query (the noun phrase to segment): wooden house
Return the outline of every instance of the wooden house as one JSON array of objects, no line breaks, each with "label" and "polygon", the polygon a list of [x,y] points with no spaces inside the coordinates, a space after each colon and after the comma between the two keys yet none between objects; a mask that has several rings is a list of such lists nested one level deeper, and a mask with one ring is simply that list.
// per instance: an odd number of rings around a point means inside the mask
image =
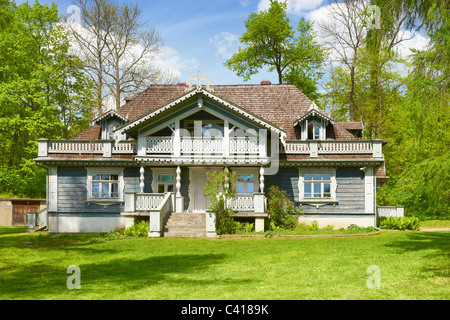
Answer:
[{"label": "wooden house", "polygon": [[208,211],[208,200],[204,194],[207,171],[228,170],[236,173],[236,198],[229,202],[238,217],[255,218],[255,228],[263,231],[267,210],[267,188],[273,185],[285,190],[297,206],[302,208],[304,214],[298,220],[308,222],[315,220],[322,226],[333,225],[337,228],[350,225],[375,226],[377,173],[385,166],[381,140],[361,140],[363,128],[359,122],[337,122],[320,109],[293,85],[273,85],[266,81],[256,85],[212,85],[208,79],[199,77],[176,85],[154,85],[131,99],[117,110],[109,110],[94,120],[89,128],[71,139],[62,141],[40,139],[37,163],[48,168],[48,228],[51,233],[104,232],[132,225],[136,219],[150,218],[150,236],[215,236],[215,215]]}]

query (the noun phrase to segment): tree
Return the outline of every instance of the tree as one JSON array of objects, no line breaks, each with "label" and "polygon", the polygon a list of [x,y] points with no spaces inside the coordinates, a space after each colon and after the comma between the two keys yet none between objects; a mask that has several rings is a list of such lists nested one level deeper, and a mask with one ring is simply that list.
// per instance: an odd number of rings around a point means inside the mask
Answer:
[{"label": "tree", "polygon": [[112,0],[74,0],[76,5],[81,8],[81,26],[74,24],[68,24],[74,39],[79,49],[80,58],[86,60],[85,70],[96,84],[97,92],[97,107],[100,113],[103,107],[104,101],[107,96],[113,96],[116,110],[120,107],[123,96],[137,93],[145,89],[152,83],[171,83],[175,81],[173,76],[165,72],[156,62],[156,57],[162,46],[162,39],[158,32],[142,21],[142,13],[137,4],[133,6],[125,4],[119,4]]},{"label": "tree", "polygon": [[247,81],[264,67],[268,67],[268,72],[276,70],[279,84],[290,82],[313,97],[317,97],[317,82],[321,75],[316,69],[321,66],[326,56],[326,52],[315,40],[315,35],[312,28],[312,23],[301,17],[296,33],[292,28],[287,13],[287,4],[271,0],[271,5],[269,9],[258,13],[251,13],[245,23],[246,31],[239,40],[247,47],[241,48],[223,64]]},{"label": "tree", "polygon": [[10,4],[8,11],[10,17],[7,28],[0,30],[0,97],[0,192],[11,192],[16,195],[41,196],[45,193],[45,171],[35,166],[33,160],[37,155],[37,139],[42,137],[51,138],[60,138],[75,134],[84,129],[86,124],[81,114],[90,113],[91,84],[81,70],[81,61],[75,56],[69,54],[69,43],[67,35],[59,24],[57,6],[40,5],[37,1],[32,7],[27,2],[18,6]]},{"label": "tree", "polygon": [[320,35],[327,47],[332,49],[333,54],[337,55],[340,63],[348,69],[349,73],[348,104],[348,112],[350,121],[355,121],[355,87],[356,65],[359,58],[359,52],[364,43],[365,35],[365,31],[364,27],[366,16],[364,15],[365,5],[364,1],[343,0],[342,4],[339,0],[330,1],[328,16],[325,20],[318,23]]}]

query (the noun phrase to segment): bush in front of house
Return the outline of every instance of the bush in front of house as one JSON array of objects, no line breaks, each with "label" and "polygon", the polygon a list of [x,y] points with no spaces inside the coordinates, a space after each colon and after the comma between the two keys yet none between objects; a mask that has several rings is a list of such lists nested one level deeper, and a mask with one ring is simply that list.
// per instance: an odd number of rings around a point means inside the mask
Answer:
[{"label": "bush in front of house", "polygon": [[419,230],[419,226],[420,220],[416,217],[381,217],[379,218],[378,219],[378,224],[381,229],[406,230]]},{"label": "bush in front of house", "polygon": [[149,221],[144,220],[139,222],[134,223],[134,225],[124,230],[123,235],[129,237],[148,237],[149,229]]},{"label": "bush in front of house", "polygon": [[298,215],[302,214],[301,209],[297,209],[292,202],[287,194],[287,191],[281,190],[276,186],[271,186],[268,190],[268,195],[267,210],[269,215],[270,225],[272,229],[275,228],[292,229],[297,227],[298,223]]}]

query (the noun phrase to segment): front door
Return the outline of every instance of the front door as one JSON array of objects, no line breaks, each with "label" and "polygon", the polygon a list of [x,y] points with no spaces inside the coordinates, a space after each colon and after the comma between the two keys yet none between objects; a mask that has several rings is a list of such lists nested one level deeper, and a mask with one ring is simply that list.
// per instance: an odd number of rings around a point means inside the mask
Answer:
[{"label": "front door", "polygon": [[194,202],[193,211],[205,211],[207,208],[207,200],[204,194],[204,188],[207,182],[207,180],[206,171],[201,170],[203,171],[194,171],[193,174],[193,178],[194,194],[193,198]]}]

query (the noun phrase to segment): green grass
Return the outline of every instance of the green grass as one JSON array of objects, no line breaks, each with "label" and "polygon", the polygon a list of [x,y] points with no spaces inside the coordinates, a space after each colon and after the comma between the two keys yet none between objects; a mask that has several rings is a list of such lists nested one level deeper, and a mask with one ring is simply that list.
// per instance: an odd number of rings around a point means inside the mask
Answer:
[{"label": "green grass", "polygon": [[[106,235],[95,234],[85,235],[50,235],[46,233],[32,234],[26,233],[26,228],[0,227],[0,299],[152,299],[159,300],[182,299],[196,300],[213,299],[271,300],[286,299],[290,300],[317,299],[409,299],[448,300],[450,296],[449,268],[450,232],[381,231],[379,235],[348,238],[304,238],[300,239],[280,238],[222,239],[131,238],[111,239]],[[81,290],[69,290],[65,284],[69,276],[66,272],[70,265],[78,265],[81,271]],[[371,274],[366,271],[371,264],[378,266],[381,273],[381,289],[369,289],[366,283]]]},{"label": "green grass", "polygon": [[420,227],[425,228],[450,228],[450,220],[428,220],[426,221],[421,221],[420,223]]}]

